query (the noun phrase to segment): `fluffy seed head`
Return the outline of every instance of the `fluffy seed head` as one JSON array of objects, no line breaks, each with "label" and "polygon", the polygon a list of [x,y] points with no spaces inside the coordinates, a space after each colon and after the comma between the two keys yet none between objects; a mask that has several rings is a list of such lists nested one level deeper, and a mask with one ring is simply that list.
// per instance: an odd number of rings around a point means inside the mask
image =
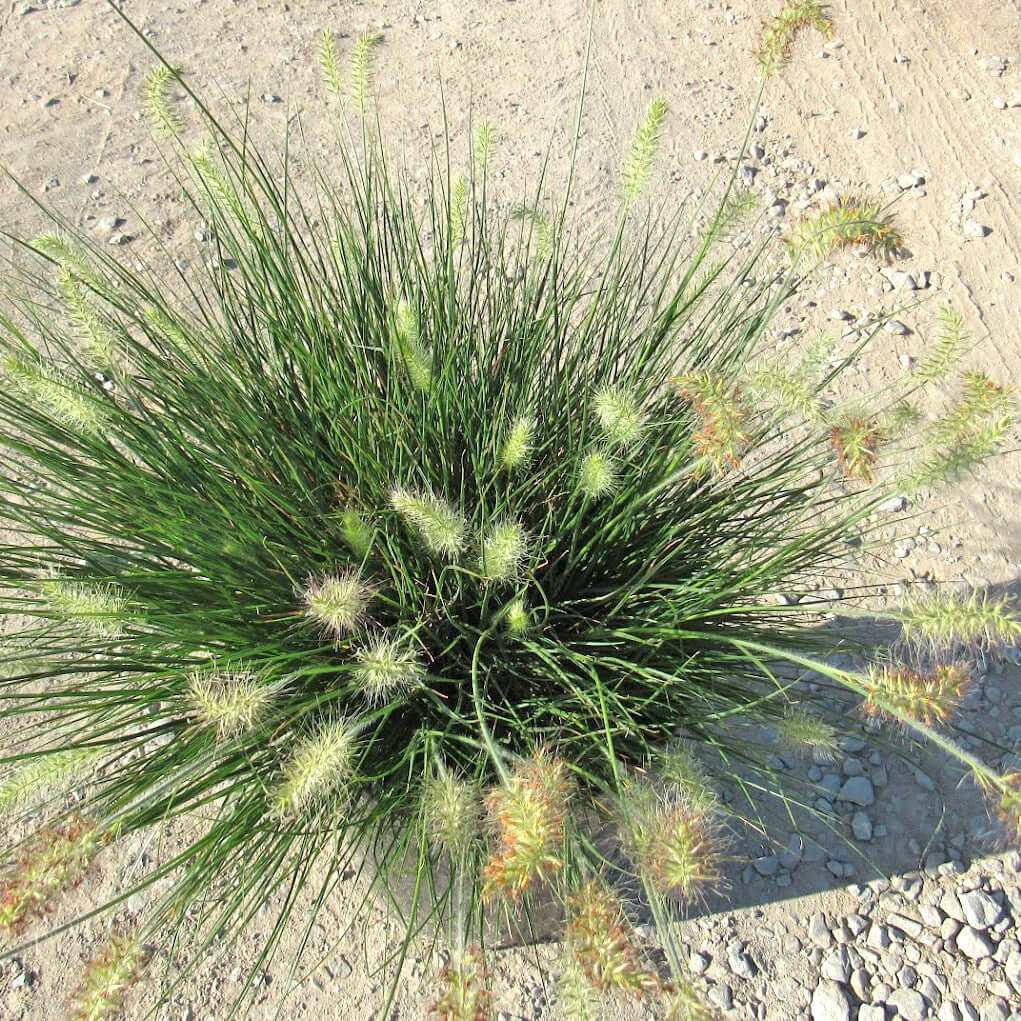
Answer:
[{"label": "fluffy seed head", "polygon": [[628,158],[623,169],[622,178],[622,187],[624,207],[630,206],[645,188],[660,147],[662,130],[668,110],[667,102],[661,96],[653,101],[636,131]]},{"label": "fluffy seed head", "polygon": [[606,452],[598,449],[588,453],[581,462],[578,481],[579,490],[587,497],[595,500],[611,493],[618,485],[619,475],[616,463]]},{"label": "fluffy seed head", "polygon": [[315,734],[299,742],[284,766],[281,780],[272,796],[272,812],[278,820],[291,820],[306,815],[316,808],[341,799],[351,777],[357,735],[350,719],[342,719],[337,722],[325,725]]},{"label": "fluffy seed head", "polygon": [[675,378],[680,396],[689,401],[700,421],[700,428],[692,435],[692,442],[700,455],[707,458],[721,471],[739,466],[741,454],[749,440],[748,426],[749,410],[740,388],[719,376],[710,374],[691,374]]},{"label": "fluffy seed head", "polygon": [[422,342],[417,313],[407,301],[401,300],[397,305],[394,315],[394,340],[397,351],[413,386],[422,393],[428,393],[432,387],[433,379],[431,355]]},{"label": "fluffy seed head", "polygon": [[104,1021],[109,1018],[121,1015],[126,994],[138,980],[149,958],[148,949],[133,935],[115,934],[96,958],[89,963],[85,972],[82,984],[73,1000],[72,1015],[74,1021]]},{"label": "fluffy seed head", "polygon": [[506,609],[504,617],[508,631],[513,635],[519,637],[527,633],[532,624],[532,615],[524,599],[519,597],[513,600]]},{"label": "fluffy seed head", "polygon": [[661,989],[660,977],[645,961],[619,899],[613,895],[602,880],[595,879],[587,883],[568,900],[569,918],[567,929],[567,944],[571,954],[592,986],[601,994],[618,993],[638,997]]},{"label": "fluffy seed head", "polygon": [[71,432],[95,435],[102,431],[104,420],[101,410],[74,381],[58,370],[42,363],[11,356],[4,360],[7,381],[12,388],[34,404],[37,409]]},{"label": "fluffy seed head", "polygon": [[788,706],[782,717],[774,722],[780,742],[787,748],[795,752],[809,750],[829,760],[833,758],[838,748],[838,736],[834,727],[817,715],[795,706]]},{"label": "fluffy seed head", "polygon": [[628,447],[637,442],[645,425],[646,417],[632,394],[620,386],[606,386],[596,392],[593,405],[597,419],[608,441],[617,447]]},{"label": "fluffy seed head", "polygon": [[430,1009],[429,1016],[440,1021],[492,1021],[491,978],[480,949],[476,947],[457,956],[443,967],[438,977],[438,995]]},{"label": "fluffy seed head", "polygon": [[431,844],[438,850],[445,851],[455,858],[463,855],[479,834],[482,815],[482,800],[477,785],[459,779],[448,772],[441,776],[433,776],[423,788],[423,801],[426,827]]},{"label": "fluffy seed head", "polygon": [[781,11],[764,30],[760,47],[756,54],[765,77],[776,75],[789,58],[791,46],[794,38],[802,28],[811,27],[819,31],[827,38],[832,38],[834,31],[833,23],[828,12],[828,5],[816,0],[786,0]]},{"label": "fluffy seed head", "polygon": [[697,803],[683,798],[669,799],[645,784],[636,784],[629,793],[624,809],[625,834],[644,878],[661,896],[673,898],[684,904],[690,903],[702,895],[705,889],[722,882],[722,842],[718,826],[712,811]]},{"label": "fluffy seed head", "polygon": [[376,636],[356,650],[354,675],[366,699],[372,704],[381,704],[415,689],[423,683],[425,671],[418,651],[407,637],[388,632]]},{"label": "fluffy seed head", "polygon": [[902,627],[904,639],[911,645],[935,652],[952,651],[959,647],[980,651],[1021,642],[1021,622],[1017,618],[1009,596],[998,597],[988,593],[973,591],[963,594],[945,592],[910,603],[895,615]]},{"label": "fluffy seed head", "polygon": [[678,741],[671,744],[660,753],[658,765],[659,776],[671,795],[686,800],[708,812],[717,804],[717,798],[709,775],[693,749],[691,743]]},{"label": "fluffy seed head", "polygon": [[848,477],[856,478],[866,483],[872,483],[878,450],[883,438],[877,423],[873,420],[857,416],[845,416],[831,430],[830,435],[838,454],[840,465]]},{"label": "fluffy seed head", "polygon": [[127,607],[127,601],[121,589],[112,583],[97,583],[72,580],[52,573],[42,579],[40,585],[49,607],[49,613],[55,618],[73,623],[78,630],[89,636],[101,639],[112,639],[122,635]]},{"label": "fluffy seed head", "polygon": [[460,514],[447,502],[432,494],[418,494],[402,488],[395,488],[390,495],[390,502],[393,507],[418,535],[429,552],[453,559],[463,551],[465,540],[465,524]]},{"label": "fluffy seed head", "polygon": [[373,595],[372,587],[365,583],[355,571],[348,570],[337,574],[327,574],[318,579],[309,579],[303,594],[307,614],[338,638],[352,633],[358,629],[364,621],[365,613]]},{"label": "fluffy seed head", "polygon": [[81,879],[100,845],[101,837],[93,824],[76,816],[66,826],[43,829],[21,857],[13,873],[0,887],[0,929],[17,935],[29,918],[44,911],[58,894]]},{"label": "fluffy seed head", "polygon": [[533,882],[543,879],[561,868],[567,806],[572,787],[566,763],[541,749],[508,779],[507,783],[493,790],[488,799],[487,808],[496,843],[489,862],[484,869],[484,897],[499,894],[517,900]]},{"label": "fluffy seed head", "polygon": [[506,470],[513,470],[523,466],[530,461],[533,454],[534,437],[536,425],[535,419],[527,416],[518,416],[512,423],[503,446],[500,457],[500,463]]},{"label": "fluffy seed head", "polygon": [[45,755],[30,759],[0,786],[0,815],[42,795],[52,795],[55,790],[68,787],[91,768],[100,757],[101,753],[92,748],[69,748],[50,752]]},{"label": "fluffy seed head", "polygon": [[268,683],[249,671],[242,670],[234,672],[210,672],[196,671],[190,679],[188,695],[195,721],[201,726],[215,729],[221,739],[230,739],[252,729],[265,717],[280,689],[280,685]]},{"label": "fluffy seed head", "polygon": [[932,672],[922,672],[899,666],[886,665],[872,668],[867,689],[867,696],[863,709],[869,714],[887,718],[897,722],[918,721],[929,726],[944,722],[954,715],[965,692],[972,679],[970,672],[961,665],[938,665]]},{"label": "fluffy seed head", "polygon": [[504,522],[491,528],[482,541],[479,562],[480,573],[489,581],[508,581],[518,577],[528,546],[527,534],[518,522]]}]

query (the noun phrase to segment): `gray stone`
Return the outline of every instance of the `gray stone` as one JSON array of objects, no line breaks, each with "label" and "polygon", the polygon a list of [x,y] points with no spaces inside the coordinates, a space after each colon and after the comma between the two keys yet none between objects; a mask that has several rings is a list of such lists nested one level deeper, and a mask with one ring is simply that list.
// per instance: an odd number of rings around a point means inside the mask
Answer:
[{"label": "gray stone", "polygon": [[732,947],[728,953],[728,964],[731,972],[739,977],[746,979],[753,978],[758,970],[751,958],[739,947]]},{"label": "gray stone", "polygon": [[990,928],[999,920],[1002,911],[1001,907],[994,898],[984,891],[980,890],[974,890],[960,894],[959,899],[966,921],[973,929],[984,930]]},{"label": "gray stone", "polygon": [[860,841],[871,841],[873,834],[873,827],[872,822],[867,813],[863,811],[856,811],[853,816],[851,824],[853,833],[856,839]]},{"label": "gray stone", "polygon": [[892,993],[887,1002],[897,1010],[897,1016],[905,1021],[924,1021],[926,1014],[926,1006],[924,998],[920,993],[913,989],[899,988]]},{"label": "gray stone", "polygon": [[724,984],[722,985],[716,985],[709,989],[708,993],[708,997],[710,1001],[722,1010],[729,1010],[733,1002],[733,992],[729,985]]},{"label": "gray stone", "polygon": [[850,777],[840,788],[836,796],[837,800],[849,802],[864,807],[869,807],[875,803],[875,793],[871,782],[867,776]]},{"label": "gray stone", "polygon": [[698,952],[694,952],[690,955],[689,962],[689,970],[695,975],[700,975],[704,973],[710,964],[710,958],[706,955]]},{"label": "gray stone", "polygon": [[990,957],[993,952],[993,943],[986,934],[969,926],[965,926],[957,936],[956,941],[958,949],[967,957],[972,960],[980,960]]},{"label": "gray stone", "polygon": [[774,876],[778,872],[779,862],[775,855],[770,854],[753,860],[752,865],[755,871],[760,875],[766,877]]},{"label": "gray stone", "polygon": [[952,891],[947,891],[942,897],[939,903],[939,907],[945,914],[961,923],[966,921],[962,906],[956,894]]},{"label": "gray stone", "polygon": [[851,1021],[851,1001],[846,991],[835,982],[823,979],[818,985],[813,994],[811,1002],[811,1015],[812,1021]]}]

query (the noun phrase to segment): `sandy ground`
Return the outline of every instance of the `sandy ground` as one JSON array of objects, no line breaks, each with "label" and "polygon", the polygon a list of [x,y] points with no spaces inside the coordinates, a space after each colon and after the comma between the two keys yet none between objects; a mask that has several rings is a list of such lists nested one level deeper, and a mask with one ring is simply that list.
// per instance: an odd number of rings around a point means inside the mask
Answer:
[{"label": "sandy ground", "polygon": [[[896,267],[920,285],[916,291],[853,258],[823,271],[815,293],[793,313],[806,329],[840,329],[832,309],[861,318],[895,307],[908,332],[883,335],[866,364],[868,384],[884,380],[924,348],[926,327],[939,304],[949,302],[964,316],[978,345],[969,362],[1005,382],[1017,379],[1021,352],[1021,6],[1014,0],[930,3],[836,0],[836,42],[808,34],[797,44],[790,68],[764,93],[748,177],[764,208],[779,202],[780,222],[817,193],[861,191],[891,198],[912,257]],[[124,0],[124,10],[203,92],[240,111],[248,99],[257,135],[272,140],[300,124],[297,158],[328,153],[332,114],[323,101],[316,56],[321,30],[334,29],[342,57],[364,30],[382,31],[375,82],[382,121],[404,149],[411,174],[424,174],[431,147],[450,141],[455,159],[467,156],[469,118],[492,120],[500,139],[493,166],[498,200],[515,204],[554,139],[551,181],[562,182],[581,78],[589,13],[583,0],[397,0],[387,3],[235,0]],[[140,86],[153,60],[102,0],[16,1],[0,12],[0,159],[28,191],[95,235],[125,244],[124,256],[145,261],[163,243],[186,259],[203,257],[195,223],[158,155],[143,114]],[[576,216],[596,216],[616,195],[620,163],[634,125],[653,96],[663,95],[672,106],[655,187],[673,204],[709,186],[740,142],[759,88],[752,52],[760,25],[776,4],[673,0],[600,0],[596,7],[587,111],[580,145]],[[891,586],[923,578],[998,586],[1018,583],[1020,459],[1015,451],[918,518],[908,530],[915,548],[886,565]],[[315,931],[313,949],[324,961],[280,1008],[281,1018],[379,1018],[380,981],[364,975],[384,954],[393,933],[381,911],[338,941],[358,892],[354,880],[342,883]],[[794,967],[776,934],[787,917],[851,912],[854,900],[821,864],[799,869],[786,889],[734,869],[731,913],[691,921],[692,938],[715,927],[746,932],[770,976]],[[0,1015],[5,1018],[59,1019],[93,939],[89,928],[38,948],[0,981]],[[855,875],[863,881],[872,866],[892,873],[917,867],[934,846],[929,840],[944,803],[915,785],[906,770],[892,770],[887,800],[897,831]],[[548,1017],[544,989],[557,948],[501,953],[494,962],[499,1007],[508,1018]],[[209,969],[176,997],[169,1018],[222,1017],[261,928],[257,922],[251,942]],[[0,227],[27,236],[43,222],[27,197],[7,181],[0,183]],[[136,845],[110,855],[80,902],[118,885],[156,849]],[[432,961],[415,961],[394,1017],[424,1017]],[[269,969],[264,999],[248,1016],[272,1017],[286,980],[283,967]],[[998,682],[1003,717],[1020,699],[1017,670],[1008,667]],[[972,791],[961,791],[950,812],[981,812]],[[763,1017],[803,1016],[774,996]],[[941,536],[916,541],[918,524]],[[936,855],[963,851],[940,841]],[[757,1016],[739,1004],[727,1016]],[[921,183],[902,188],[905,173]],[[643,1016],[641,1006],[619,1016]]]}]

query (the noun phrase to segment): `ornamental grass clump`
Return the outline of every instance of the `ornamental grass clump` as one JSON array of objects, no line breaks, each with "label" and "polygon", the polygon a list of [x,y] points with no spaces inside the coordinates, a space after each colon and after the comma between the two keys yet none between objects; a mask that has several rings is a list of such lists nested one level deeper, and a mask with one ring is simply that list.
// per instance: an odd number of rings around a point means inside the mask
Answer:
[{"label": "ornamental grass clump", "polygon": [[[176,69],[163,62],[149,80],[145,100],[195,214],[209,225],[215,259],[139,269],[55,219],[52,233],[15,244],[0,327],[3,519],[0,608],[12,617],[2,652],[6,806],[22,809],[48,780],[88,775],[80,805],[43,797],[46,827],[9,848],[0,905],[11,954],[39,915],[120,841],[187,817],[184,842],[118,896],[153,891],[130,938],[117,938],[85,976],[82,1017],[113,1010],[146,960],[176,988],[166,946],[186,973],[212,941],[237,939],[277,890],[287,891],[257,957],[262,968],[290,923],[304,947],[344,869],[374,865],[374,886],[393,900],[410,867],[414,882],[404,942],[435,935],[450,946],[433,1013],[451,1021],[490,1018],[490,926],[554,901],[566,926],[565,989],[579,1012],[608,995],[659,999],[672,1017],[702,1016],[676,953],[666,976],[635,930],[614,878],[629,872],[658,924],[723,883],[733,830],[756,811],[716,796],[737,761],[754,776],[746,791],[782,795],[772,739],[822,755],[866,715],[929,738],[961,761],[1009,816],[1019,805],[1017,776],[1003,778],[954,742],[945,726],[967,684],[958,656],[1019,638],[1012,607],[980,593],[883,610],[905,639],[876,651],[819,626],[836,605],[776,599],[850,565],[871,542],[872,510],[908,485],[919,496],[996,454],[1009,435],[1013,396],[993,381],[968,373],[956,403],[925,427],[897,428],[966,347],[959,322],[930,367],[875,395],[832,396],[862,348],[836,357],[827,343],[778,350],[772,330],[812,263],[771,236],[749,250],[731,239],[749,204],[728,185],[708,220],[656,200],[651,189],[668,104],[654,101],[628,149],[606,234],[581,234],[540,185],[523,216],[490,199],[498,134],[485,125],[459,174],[456,153],[439,154],[424,187],[397,174],[369,111],[375,36],[358,41],[346,76],[331,36],[322,39],[323,80],[354,128],[334,167],[309,184],[217,120]],[[832,665],[836,644],[861,653],[855,666]],[[190,964],[177,937],[187,926],[199,947]],[[821,16],[803,3],[786,28]],[[613,848],[591,835],[611,821]],[[831,691],[846,693],[847,713],[835,710]]]}]

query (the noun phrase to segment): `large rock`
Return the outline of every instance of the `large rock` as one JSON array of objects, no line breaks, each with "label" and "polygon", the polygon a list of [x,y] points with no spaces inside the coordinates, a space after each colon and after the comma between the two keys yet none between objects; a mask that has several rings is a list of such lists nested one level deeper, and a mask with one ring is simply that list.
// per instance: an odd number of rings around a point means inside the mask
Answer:
[{"label": "large rock", "polygon": [[865,776],[856,776],[848,779],[841,787],[836,796],[838,800],[852,803],[864,807],[868,807],[874,804],[875,800],[874,788],[869,778]]},{"label": "large rock", "polygon": [[923,1021],[926,1016],[926,1005],[924,997],[914,989],[904,988],[897,988],[889,997],[887,1001],[888,1005],[895,1007],[897,1011],[897,1016],[905,1021]]},{"label": "large rock", "polygon": [[990,957],[993,952],[993,943],[985,933],[966,925],[956,937],[957,949],[967,957],[973,960],[979,960]]},{"label": "large rock", "polygon": [[834,981],[824,980],[820,981],[813,994],[811,1004],[811,1015],[812,1021],[851,1021],[852,1013],[852,1004],[846,991]]},{"label": "large rock", "polygon": [[1001,906],[992,896],[981,890],[974,890],[960,894],[959,899],[967,924],[978,930],[984,930],[989,928],[997,922],[1002,912]]}]

